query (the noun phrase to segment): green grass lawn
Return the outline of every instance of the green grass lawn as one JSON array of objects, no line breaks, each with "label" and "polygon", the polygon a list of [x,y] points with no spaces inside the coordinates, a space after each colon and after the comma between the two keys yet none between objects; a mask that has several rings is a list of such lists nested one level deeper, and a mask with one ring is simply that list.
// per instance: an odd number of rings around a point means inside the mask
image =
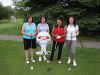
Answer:
[{"label": "green grass lawn", "polygon": [[[57,58],[57,52],[56,50],[54,61],[50,63],[46,63],[46,61],[39,62],[38,59],[38,57],[35,53],[34,57],[36,61],[37,62],[33,63],[32,64],[34,68],[33,70],[30,69],[31,65],[30,64],[26,64],[25,61],[25,56],[23,46],[23,42],[11,41],[0,40],[0,75],[99,75],[100,73],[100,56],[99,52],[100,54],[100,49],[94,48],[86,48],[84,47],[76,48],[77,64],[77,66],[75,67],[72,66],[72,70],[70,71],[67,70],[69,66],[66,62],[67,62],[67,52],[66,47],[63,48],[62,57],[62,63],[60,64],[58,64],[56,60]],[[51,46],[50,44],[47,48],[47,50],[51,51]],[[52,68],[50,72],[47,72],[47,70],[48,68]],[[39,49],[37,48],[36,47],[35,52]],[[47,57],[49,60],[49,55]]]},{"label": "green grass lawn", "polygon": [[5,19],[6,20],[1,20],[0,23],[0,34],[14,35],[21,35],[21,28],[23,24],[23,20],[21,19],[17,19],[17,21],[15,22],[9,22],[9,21]]},{"label": "green grass lawn", "polygon": [[[38,59],[38,57],[35,53],[34,59],[35,57],[36,63],[32,63],[32,64],[34,67],[34,69],[32,70],[30,70],[31,65],[30,64],[26,64],[25,61],[25,56],[23,47],[23,43],[21,42],[12,41],[0,40],[0,75],[99,75],[100,73],[99,68],[100,70],[100,56],[99,52],[100,54],[100,49],[94,48],[87,48],[83,47],[79,48],[76,48],[77,62],[77,67],[73,67],[72,65],[72,70],[70,71],[67,70],[69,66],[66,62],[67,62],[67,52],[66,47],[63,48],[62,59],[61,58],[62,62],[61,64],[58,64],[56,58],[57,60],[57,52],[56,50],[55,57],[55,58],[52,63],[46,63],[46,61],[39,62]],[[8,20],[1,20],[0,23],[0,34],[15,35],[21,35],[21,27],[23,24],[23,20],[21,19],[19,19],[15,22],[8,22]],[[95,38],[87,37],[83,36],[79,36],[77,37],[79,41],[84,40],[95,40]],[[47,47],[47,50],[51,51],[51,45]],[[47,72],[48,67],[49,68],[52,68],[50,72]],[[39,48],[35,49],[35,52],[39,50],[37,49]],[[46,57],[49,59],[49,56]]]}]

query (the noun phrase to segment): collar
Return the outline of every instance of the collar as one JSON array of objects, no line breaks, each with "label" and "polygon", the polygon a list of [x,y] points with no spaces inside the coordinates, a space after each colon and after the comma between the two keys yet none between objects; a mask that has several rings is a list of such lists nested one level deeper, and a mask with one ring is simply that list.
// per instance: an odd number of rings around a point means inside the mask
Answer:
[{"label": "collar", "polygon": [[[41,23],[40,23],[41,27],[43,24]],[[45,23],[44,23],[45,26],[47,24]]]}]

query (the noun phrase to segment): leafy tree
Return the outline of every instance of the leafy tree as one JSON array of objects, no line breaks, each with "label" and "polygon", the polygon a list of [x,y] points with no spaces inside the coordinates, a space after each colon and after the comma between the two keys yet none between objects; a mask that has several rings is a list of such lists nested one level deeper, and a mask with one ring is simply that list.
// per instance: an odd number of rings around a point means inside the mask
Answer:
[{"label": "leafy tree", "polygon": [[[58,16],[59,17],[63,20],[63,24],[66,25],[66,18],[71,15],[75,16],[77,21],[78,26],[79,24],[80,30],[80,34],[87,35],[92,35],[96,36],[100,35],[99,30],[100,32],[99,28],[100,30],[100,13],[99,15],[100,11],[99,12],[100,4],[100,0],[70,0],[70,2],[68,6],[66,7],[62,7],[61,0],[12,0],[17,2],[14,3],[16,3],[16,7],[18,7],[19,5],[20,9],[22,8],[26,9],[27,7],[27,12],[25,11],[27,14],[33,14],[34,18],[34,20],[37,24],[39,21],[39,17],[42,15],[46,15],[48,19],[47,22],[49,23],[50,27],[52,27],[56,24],[55,20]],[[20,2],[21,1],[23,2]]]},{"label": "leafy tree", "polygon": [[0,20],[6,18],[10,17],[9,16],[8,13],[9,13],[7,8],[5,6],[4,8],[1,2],[0,5]]}]

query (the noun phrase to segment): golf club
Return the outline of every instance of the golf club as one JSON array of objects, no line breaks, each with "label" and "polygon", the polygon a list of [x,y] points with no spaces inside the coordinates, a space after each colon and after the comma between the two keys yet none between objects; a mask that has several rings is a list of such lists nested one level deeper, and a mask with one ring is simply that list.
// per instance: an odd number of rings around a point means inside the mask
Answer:
[{"label": "golf club", "polygon": [[[70,61],[70,65],[68,69],[70,72],[71,68],[71,63]],[[72,41],[72,36],[71,37],[70,47],[71,49]],[[72,57],[72,52],[70,51],[71,56],[69,57]],[[71,34],[72,35],[72,32]]]},{"label": "golf club", "polygon": [[47,71],[50,72],[51,70],[51,68],[48,68]]},{"label": "golf club", "polygon": [[[57,41],[55,44],[55,47],[54,54],[57,48]],[[47,71],[50,72],[52,68],[48,68]],[[54,60],[54,56],[53,54],[53,58]]]},{"label": "golf club", "polygon": [[[32,60],[32,58],[30,64],[31,62],[31,68],[29,69],[33,69]],[[32,36],[31,37],[31,51],[32,49]],[[32,33],[30,34],[32,35]]]}]

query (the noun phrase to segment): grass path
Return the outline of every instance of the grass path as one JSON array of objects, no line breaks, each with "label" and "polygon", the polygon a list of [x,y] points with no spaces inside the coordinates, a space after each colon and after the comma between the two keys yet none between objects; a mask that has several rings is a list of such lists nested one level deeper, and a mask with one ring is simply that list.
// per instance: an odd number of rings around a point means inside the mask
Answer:
[{"label": "grass path", "polygon": [[17,19],[17,21],[15,22],[10,22],[7,20],[1,20],[0,23],[0,34],[4,34],[13,35],[21,35],[21,28],[23,24],[23,23],[22,19]]},{"label": "grass path", "polygon": [[2,24],[1,26],[0,24],[0,29],[8,28],[15,27],[16,27],[16,25],[8,24]]}]

